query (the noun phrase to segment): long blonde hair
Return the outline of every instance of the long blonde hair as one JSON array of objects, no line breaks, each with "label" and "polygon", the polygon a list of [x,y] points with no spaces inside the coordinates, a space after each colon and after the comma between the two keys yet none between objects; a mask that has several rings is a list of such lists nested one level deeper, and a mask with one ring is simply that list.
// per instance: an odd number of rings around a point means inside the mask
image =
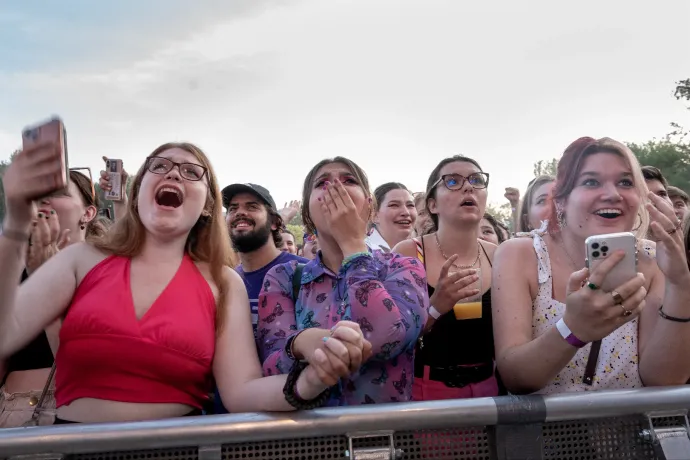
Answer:
[{"label": "long blonde hair", "polygon": [[[155,149],[149,156],[154,157],[168,150],[177,148],[192,154],[207,170],[209,190],[202,214],[189,233],[184,251],[195,261],[209,264],[211,276],[218,289],[218,297],[216,301],[216,331],[220,333],[225,317],[225,299],[228,287],[223,275],[224,266],[234,267],[237,263],[236,256],[231,248],[229,235],[222,211],[222,198],[214,170],[203,151],[191,143],[166,143]],[[133,181],[126,215],[117,221],[105,235],[94,239],[93,245],[101,251],[114,255],[131,258],[140,254],[145,240],[146,230],[139,216],[137,201],[143,177],[148,172],[146,161],[137,173]]]}]

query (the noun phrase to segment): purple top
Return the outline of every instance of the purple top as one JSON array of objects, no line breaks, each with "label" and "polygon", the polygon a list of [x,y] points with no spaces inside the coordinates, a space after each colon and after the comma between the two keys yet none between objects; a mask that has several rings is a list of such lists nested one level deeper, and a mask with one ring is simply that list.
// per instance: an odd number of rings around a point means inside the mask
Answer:
[{"label": "purple top", "polygon": [[429,304],[424,266],[416,259],[402,256],[398,254],[376,251],[368,255],[362,255],[348,262],[336,275],[321,263],[321,253],[304,267],[300,291],[296,305],[293,301],[292,279],[297,261],[276,266],[267,273],[259,299],[258,347],[265,375],[288,373],[294,362],[285,353],[286,340],[298,331],[313,327],[329,329],[342,320],[356,321],[360,326],[365,337],[373,345],[373,356],[355,373],[335,386],[327,406],[339,406],[408,401],[412,399],[413,359],[414,347],[426,321]]}]

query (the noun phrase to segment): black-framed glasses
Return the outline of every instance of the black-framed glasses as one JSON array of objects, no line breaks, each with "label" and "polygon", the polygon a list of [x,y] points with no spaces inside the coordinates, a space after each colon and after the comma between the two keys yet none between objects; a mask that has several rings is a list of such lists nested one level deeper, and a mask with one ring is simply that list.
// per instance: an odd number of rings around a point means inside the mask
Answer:
[{"label": "black-framed glasses", "polygon": [[477,172],[466,177],[459,174],[448,174],[442,175],[440,179],[435,183],[432,189],[439,185],[441,182],[449,190],[454,191],[461,190],[466,180],[474,189],[484,189],[488,187],[489,181],[489,173]]},{"label": "black-framed glasses", "polygon": [[146,164],[148,171],[155,174],[162,175],[169,173],[176,165],[182,178],[191,181],[199,181],[207,174],[207,170],[205,167],[198,164],[190,163],[178,163],[164,157],[155,156],[147,158]]},{"label": "black-framed glasses", "polygon": [[90,185],[91,198],[93,203],[95,203],[96,195],[94,183],[90,167],[70,167],[69,170],[71,172],[76,172],[88,178]]}]

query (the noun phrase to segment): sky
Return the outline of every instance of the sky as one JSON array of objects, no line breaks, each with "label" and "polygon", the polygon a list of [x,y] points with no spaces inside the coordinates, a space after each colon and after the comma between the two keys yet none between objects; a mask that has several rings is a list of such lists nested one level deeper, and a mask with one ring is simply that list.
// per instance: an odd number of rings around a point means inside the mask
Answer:
[{"label": "sky", "polygon": [[236,182],[255,182],[269,188],[278,203],[300,198],[304,176],[319,160],[342,154],[365,168],[373,187],[389,181],[402,182],[414,191],[423,191],[429,174],[439,161],[456,153],[472,157],[490,174],[489,200],[502,205],[505,186],[525,187],[531,178],[534,162],[558,157],[572,140],[585,135],[638,142],[665,135],[674,120],[690,128],[690,111],[673,97],[674,82],[690,77],[690,4],[687,0],[554,2],[550,0],[477,2],[454,0],[123,0],[112,2],[65,0],[57,2],[0,0],[0,161],[21,145],[21,129],[55,114],[65,120],[71,166],[90,166],[95,172],[103,168],[102,156],[122,159],[127,170],[135,171],[154,148],[168,141],[190,141],[200,146],[209,156],[222,186]]}]

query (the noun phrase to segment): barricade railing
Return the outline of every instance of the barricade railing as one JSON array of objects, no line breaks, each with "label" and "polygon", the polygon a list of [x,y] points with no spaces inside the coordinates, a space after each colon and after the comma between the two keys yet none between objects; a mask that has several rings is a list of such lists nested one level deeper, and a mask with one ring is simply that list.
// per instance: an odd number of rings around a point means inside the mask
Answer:
[{"label": "barricade railing", "polygon": [[85,460],[223,460],[246,459],[468,459],[491,460],[561,459],[582,460],[609,459],[635,459],[690,460],[690,442],[686,412],[690,405],[690,386],[576,393],[542,396],[519,396],[359,406],[279,414],[253,413],[179,418],[144,422],[107,424],[80,424],[0,430],[0,459]]}]

